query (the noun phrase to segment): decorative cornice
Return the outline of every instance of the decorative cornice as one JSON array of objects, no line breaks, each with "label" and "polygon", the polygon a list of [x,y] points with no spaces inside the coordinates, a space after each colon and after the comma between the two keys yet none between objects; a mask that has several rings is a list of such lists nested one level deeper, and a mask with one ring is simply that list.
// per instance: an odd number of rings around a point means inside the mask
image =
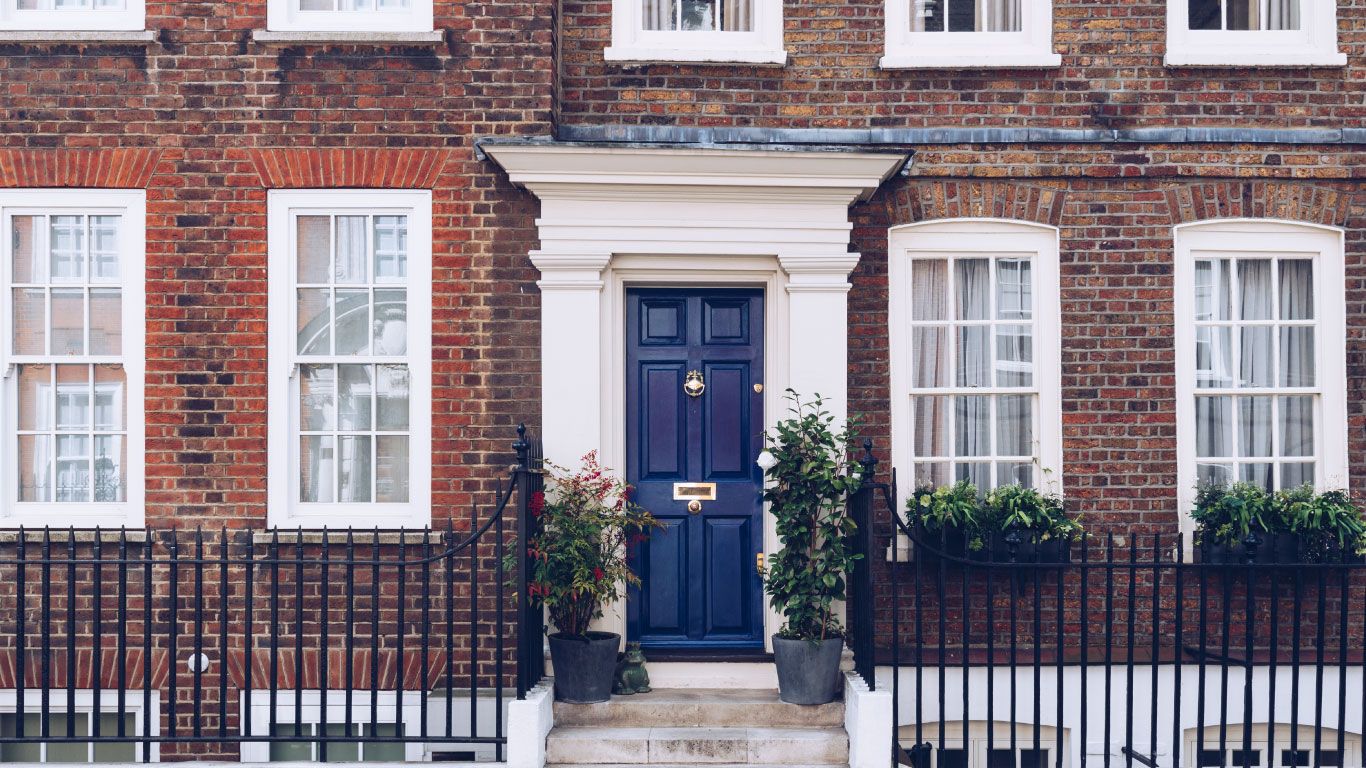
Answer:
[{"label": "decorative cornice", "polygon": [[779,255],[780,264],[789,277],[786,288],[789,293],[816,292],[822,293],[835,292],[847,292],[853,287],[847,278],[857,265],[861,257],[857,252],[827,255],[789,254]]},{"label": "decorative cornice", "polygon": [[542,251],[531,251],[529,255],[533,265],[541,272],[542,278],[536,283],[542,291],[555,290],[601,290],[604,285],[601,272],[607,267],[611,260],[611,254],[558,253]]}]

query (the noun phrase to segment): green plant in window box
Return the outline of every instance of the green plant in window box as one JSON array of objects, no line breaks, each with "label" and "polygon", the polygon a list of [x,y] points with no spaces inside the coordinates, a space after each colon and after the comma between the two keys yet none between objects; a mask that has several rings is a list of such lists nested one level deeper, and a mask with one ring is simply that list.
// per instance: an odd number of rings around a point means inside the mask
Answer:
[{"label": "green plant in window box", "polygon": [[[1250,558],[1257,563],[1329,562],[1359,558],[1366,549],[1366,526],[1360,512],[1347,491],[1335,490],[1318,493],[1309,484],[1272,493],[1255,484],[1239,482],[1231,485],[1205,484],[1198,488],[1192,516],[1197,525],[1194,540],[1197,551],[1203,560],[1224,563],[1245,563]],[[1249,542],[1256,544],[1250,553]]]},{"label": "green plant in window box", "polygon": [[[1017,484],[1000,486],[983,495],[970,481],[962,480],[950,486],[920,486],[907,502],[907,512],[925,545],[950,555],[959,555],[978,560],[1059,562],[1067,558],[1071,542],[1083,535],[1081,523],[1067,515],[1062,497]],[[1019,534],[1013,540],[1007,536],[1013,532]]]}]

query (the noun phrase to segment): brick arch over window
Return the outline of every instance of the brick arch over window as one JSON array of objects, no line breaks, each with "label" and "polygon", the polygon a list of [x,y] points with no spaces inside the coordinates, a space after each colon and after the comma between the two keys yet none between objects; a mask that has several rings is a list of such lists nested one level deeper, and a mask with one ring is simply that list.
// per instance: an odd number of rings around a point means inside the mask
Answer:
[{"label": "brick arch over window", "polygon": [[1351,214],[1352,194],[1343,190],[1313,185],[1274,181],[1257,181],[1253,182],[1225,181],[1183,185],[1167,191],[1172,225],[1208,220],[1241,218],[1297,221],[1328,226],[1346,227]]},{"label": "brick arch over window", "polygon": [[1064,184],[1025,184],[1003,181],[944,181],[934,180],[913,182],[894,192],[888,199],[889,223],[896,225],[942,219],[988,218],[1060,226],[1067,193]]},{"label": "brick arch over window", "polygon": [[259,149],[249,151],[249,159],[259,175],[263,186],[268,189],[305,189],[310,188],[433,189],[455,150],[434,149]]},{"label": "brick arch over window", "polygon": [[0,149],[0,188],[75,188],[98,189],[142,189],[148,186],[162,154],[161,150],[153,148],[133,148],[129,149]]}]

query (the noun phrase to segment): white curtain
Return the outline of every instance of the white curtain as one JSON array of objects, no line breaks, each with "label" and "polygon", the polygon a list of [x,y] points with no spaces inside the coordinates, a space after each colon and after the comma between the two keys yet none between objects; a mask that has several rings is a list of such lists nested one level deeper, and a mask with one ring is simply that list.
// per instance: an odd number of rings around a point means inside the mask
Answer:
[{"label": "white curtain", "polygon": [[[955,300],[955,318],[959,320],[976,321],[988,319],[992,287],[990,283],[990,262],[986,259],[959,259],[954,264]],[[959,326],[956,330],[956,366],[955,385],[968,387],[991,386],[991,368],[989,335],[991,327],[983,325]]]},{"label": "white curtain", "polygon": [[[1265,387],[1274,386],[1272,350],[1272,329],[1266,325],[1240,328],[1241,351],[1238,366],[1242,387]],[[1238,318],[1242,320],[1270,320],[1272,308],[1272,285],[1271,262],[1267,260],[1242,260],[1237,263],[1240,289]]]},{"label": "white curtain", "polygon": [[747,32],[753,30],[753,0],[723,0],[721,18],[723,31],[738,31]]},{"label": "white curtain", "polygon": [[1300,18],[1299,9],[1301,0],[1258,0],[1262,5],[1262,16],[1265,20],[1264,29],[1271,30],[1296,30],[1300,28]]},{"label": "white curtain", "polygon": [[977,31],[1004,32],[1020,31],[1021,27],[1021,0],[977,0]]},{"label": "white curtain", "polygon": [[[945,326],[916,326],[912,332],[912,385],[917,388],[943,387],[949,385],[949,328]],[[913,321],[947,321],[949,317],[948,288],[948,262],[944,260],[916,260],[912,264],[911,304]],[[950,397],[920,396],[913,398],[913,445],[916,457],[948,456],[947,435]],[[942,464],[917,465],[916,482],[940,485],[949,481]]]},{"label": "white curtain", "polygon": [[355,216],[338,216],[336,220],[336,260],[334,278],[337,283],[360,283],[369,281],[366,266],[366,246],[367,232],[365,217]]}]

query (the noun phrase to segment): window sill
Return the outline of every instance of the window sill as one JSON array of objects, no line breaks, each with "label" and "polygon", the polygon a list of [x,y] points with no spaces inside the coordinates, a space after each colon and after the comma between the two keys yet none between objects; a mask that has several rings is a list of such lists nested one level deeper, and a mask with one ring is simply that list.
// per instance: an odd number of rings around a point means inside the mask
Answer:
[{"label": "window sill", "polygon": [[1175,67],[1340,67],[1347,65],[1347,54],[1338,52],[1313,50],[1260,53],[1244,49],[1222,49],[1203,47],[1197,50],[1169,51],[1165,57],[1165,65]]},{"label": "window sill", "polygon": [[0,30],[0,43],[29,44],[98,45],[150,45],[156,41],[156,32],[147,30]]},{"label": "window sill", "polygon": [[990,69],[1013,68],[1052,68],[1061,66],[1061,54],[1025,52],[983,55],[973,54],[923,54],[889,53],[880,58],[879,66],[883,69]]},{"label": "window sill", "polygon": [[785,66],[788,53],[784,50],[755,49],[751,50],[666,49],[643,47],[610,46],[604,50],[604,59],[609,62],[625,64],[743,64]]},{"label": "window sill", "polygon": [[362,45],[385,46],[435,46],[444,42],[444,33],[439,31],[404,32],[346,31],[279,31],[258,29],[253,31],[252,38],[254,42],[267,45]]},{"label": "window sill", "polygon": [[[102,528],[99,532],[100,540],[105,543],[117,543],[121,541],[141,544],[149,538],[148,530],[141,528],[128,528],[124,529],[116,528]],[[52,543],[66,543],[74,538],[75,543],[93,543],[96,531],[87,529],[51,528],[47,533],[48,540]],[[36,543],[41,544],[44,540],[44,528],[26,527],[23,532],[25,543],[31,544]],[[19,531],[13,527],[0,530],[0,544],[16,544],[19,540]]]},{"label": "window sill", "polygon": [[[314,545],[324,543],[324,535],[328,544],[339,545],[348,544],[348,533],[351,542],[361,547],[377,544],[384,546],[399,545],[401,540],[406,546],[418,546],[427,543],[437,546],[445,546],[449,541],[447,532],[434,530],[429,531],[419,530],[403,532],[391,529],[368,529],[360,528],[350,531],[333,529],[328,531],[300,529],[295,528],[270,531],[254,531],[252,538],[255,545],[267,545],[277,542],[281,545]],[[462,541],[469,535],[468,531],[455,531],[454,536],[457,543]]]}]

